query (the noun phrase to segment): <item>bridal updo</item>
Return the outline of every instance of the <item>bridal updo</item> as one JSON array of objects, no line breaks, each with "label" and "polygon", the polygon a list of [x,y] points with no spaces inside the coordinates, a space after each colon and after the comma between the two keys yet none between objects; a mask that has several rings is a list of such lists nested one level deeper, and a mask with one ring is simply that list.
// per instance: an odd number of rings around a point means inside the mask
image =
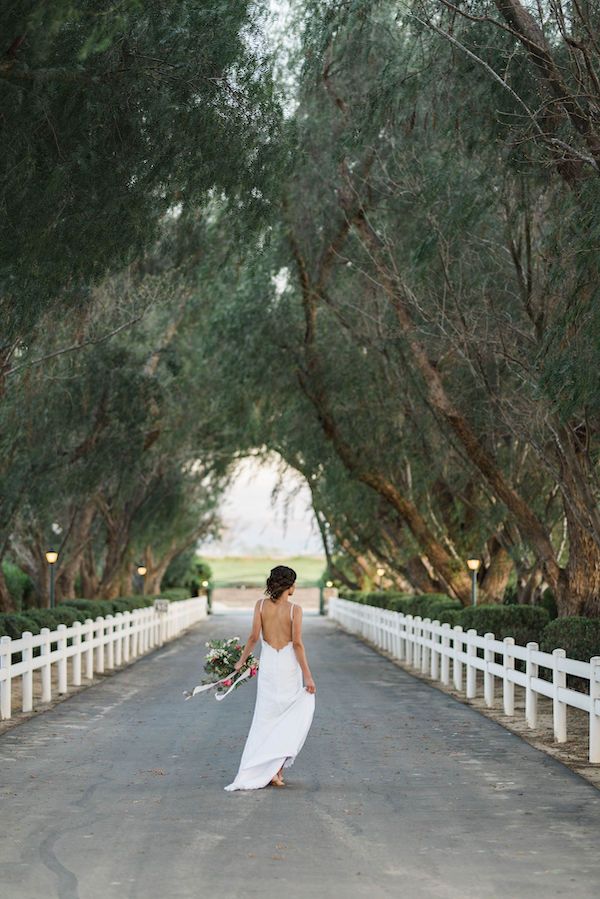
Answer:
[{"label": "bridal updo", "polygon": [[266,588],[265,592],[270,599],[274,602],[281,596],[283,592],[294,584],[297,576],[295,571],[290,567],[282,565],[278,565],[272,569],[266,583]]}]

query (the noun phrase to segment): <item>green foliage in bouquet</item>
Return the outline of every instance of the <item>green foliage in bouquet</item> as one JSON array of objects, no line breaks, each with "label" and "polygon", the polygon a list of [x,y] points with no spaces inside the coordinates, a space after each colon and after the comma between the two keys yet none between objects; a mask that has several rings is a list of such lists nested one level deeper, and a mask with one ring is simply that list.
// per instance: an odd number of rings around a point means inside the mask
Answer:
[{"label": "green foliage in bouquet", "polygon": [[[228,639],[222,640],[216,639],[209,641],[205,644],[208,649],[204,667],[206,672],[209,676],[203,683],[213,683],[224,678],[233,671],[234,666],[241,657],[243,647],[239,637],[235,636]],[[250,678],[257,675],[259,663],[257,658],[250,654],[240,671],[240,673],[250,668]],[[234,678],[225,680],[217,689],[217,693],[227,690],[232,685]],[[249,679],[247,678],[240,682],[244,683]]]}]

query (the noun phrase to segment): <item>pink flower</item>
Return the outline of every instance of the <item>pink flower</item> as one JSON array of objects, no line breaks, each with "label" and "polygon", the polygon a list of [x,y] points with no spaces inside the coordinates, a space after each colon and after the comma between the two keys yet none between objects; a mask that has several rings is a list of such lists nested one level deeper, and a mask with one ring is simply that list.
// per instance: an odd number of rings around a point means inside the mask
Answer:
[{"label": "pink flower", "polygon": [[232,682],[232,680],[230,679],[226,679],[228,680],[223,681],[223,685],[229,687],[227,686],[231,686]]},{"label": "pink flower", "polygon": [[250,676],[255,676],[257,671],[256,667],[251,667],[250,672]]}]

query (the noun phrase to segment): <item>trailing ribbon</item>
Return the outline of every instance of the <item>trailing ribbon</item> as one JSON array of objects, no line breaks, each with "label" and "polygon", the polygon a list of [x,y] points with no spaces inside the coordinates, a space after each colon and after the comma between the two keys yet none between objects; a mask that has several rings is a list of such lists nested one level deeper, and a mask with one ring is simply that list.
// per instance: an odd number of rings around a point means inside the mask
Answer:
[{"label": "trailing ribbon", "polygon": [[232,678],[235,680],[225,693],[215,694],[215,699],[219,701],[223,699],[238,685],[250,675],[250,668],[246,668],[240,676],[236,680],[236,676],[239,672],[234,671],[215,682],[194,687],[192,691],[183,690],[183,694],[186,701],[198,694],[209,690]]}]

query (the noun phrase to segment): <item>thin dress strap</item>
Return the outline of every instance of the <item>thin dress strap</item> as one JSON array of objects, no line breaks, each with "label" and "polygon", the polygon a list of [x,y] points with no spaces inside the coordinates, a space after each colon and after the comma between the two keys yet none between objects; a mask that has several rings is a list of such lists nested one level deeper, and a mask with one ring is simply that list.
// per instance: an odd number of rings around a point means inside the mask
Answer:
[{"label": "thin dress strap", "polygon": [[291,626],[291,631],[292,641],[291,641],[293,644],[294,636],[294,632],[293,634],[294,626],[294,617],[293,619],[294,605],[295,605],[292,601],[291,606],[290,614]]}]

